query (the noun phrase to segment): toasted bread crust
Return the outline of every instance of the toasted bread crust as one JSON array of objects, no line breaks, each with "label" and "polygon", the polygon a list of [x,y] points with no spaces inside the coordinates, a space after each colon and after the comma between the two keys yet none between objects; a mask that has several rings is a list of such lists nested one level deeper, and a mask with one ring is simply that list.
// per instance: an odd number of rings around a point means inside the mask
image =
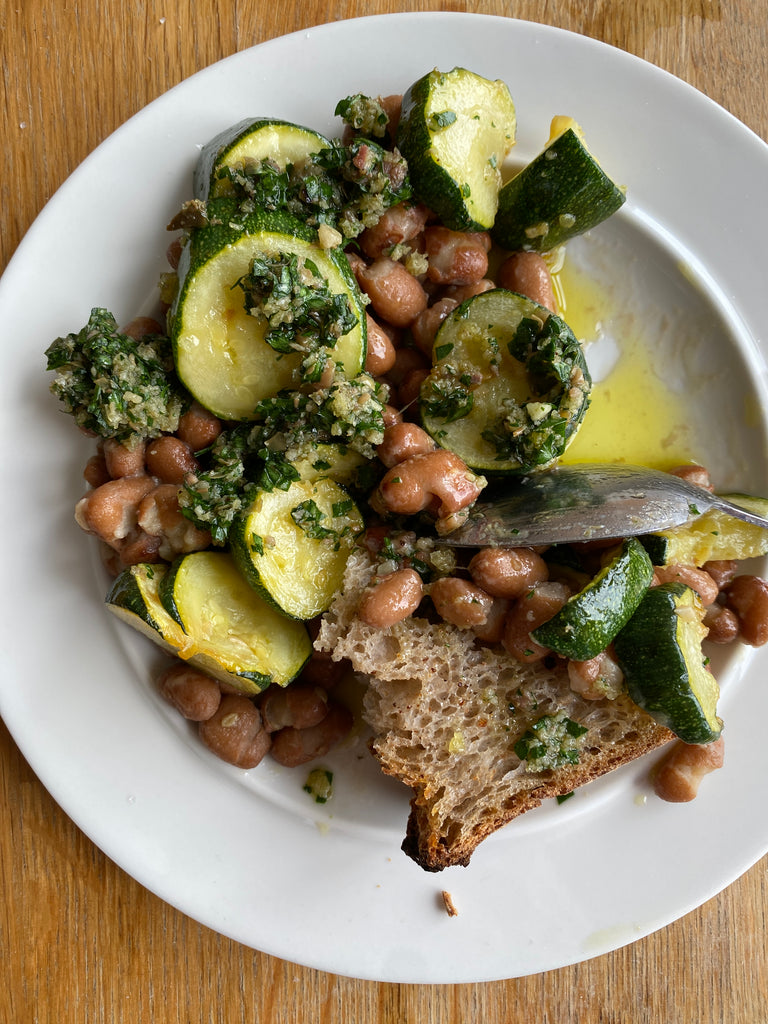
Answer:
[{"label": "toasted bread crust", "polygon": [[[671,740],[673,734],[661,727],[624,694],[613,700],[586,701],[570,689],[564,662],[557,660],[522,665],[498,646],[480,646],[469,631],[415,617],[380,630],[356,618],[357,601],[373,570],[366,554],[357,551],[350,560],[343,592],[324,618],[315,646],[350,660],[355,670],[369,677],[362,713],[374,732],[370,745],[384,772],[412,787],[413,795],[403,850],[428,872],[454,865],[466,865],[479,843],[502,826],[551,797],[563,795]],[[562,711],[585,728],[577,763],[536,772],[514,752],[515,743],[541,716]]]}]

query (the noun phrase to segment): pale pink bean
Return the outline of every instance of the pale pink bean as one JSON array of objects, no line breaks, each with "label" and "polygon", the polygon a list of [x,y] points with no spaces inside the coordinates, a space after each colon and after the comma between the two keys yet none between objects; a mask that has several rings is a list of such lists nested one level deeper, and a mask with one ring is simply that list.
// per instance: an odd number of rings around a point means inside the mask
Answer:
[{"label": "pale pink bean", "polygon": [[271,736],[263,727],[260,713],[252,701],[244,696],[234,695],[224,695],[214,716],[199,724],[199,735],[204,744],[221,759],[243,769],[249,769],[257,766],[271,747]]},{"label": "pale pink bean", "polygon": [[367,314],[367,349],[365,365],[366,371],[375,377],[383,376],[395,365],[396,351],[389,336],[383,329],[371,316]]},{"label": "pale pink bean", "polygon": [[112,438],[106,438],[103,443],[102,449],[107,471],[112,479],[141,475],[145,473],[145,455],[146,445],[142,441],[130,446],[121,443]]},{"label": "pale pink bean", "polygon": [[691,566],[674,565],[658,566],[654,567],[654,585],[673,582],[679,582],[689,587],[697,593],[704,607],[711,605],[718,597],[719,587],[712,577],[702,569]]},{"label": "pale pink bean", "polygon": [[200,529],[182,514],[178,501],[179,487],[174,484],[159,484],[144,496],[138,506],[136,519],[139,527],[148,534],[160,540],[159,552],[164,559],[170,561],[178,555],[208,548],[211,543],[210,533]]},{"label": "pale pink bean", "polygon": [[723,605],[716,603],[708,607],[703,618],[703,624],[708,630],[706,638],[709,642],[720,644],[728,644],[737,640],[739,635],[739,620],[737,614],[731,609]]},{"label": "pale pink bean", "polygon": [[529,548],[485,548],[473,556],[469,564],[469,571],[475,583],[491,595],[511,599],[516,598],[527,592],[532,587],[547,580],[549,575],[548,566],[541,556]]},{"label": "pale pink bean", "polygon": [[466,508],[476,500],[486,483],[485,478],[475,475],[457,454],[446,450],[439,449],[434,451],[411,457],[388,470],[380,483],[379,492],[386,507],[395,514],[412,515],[425,510],[435,503],[437,516],[441,518]]},{"label": "pale pink bean", "polygon": [[494,599],[479,587],[469,581],[455,577],[445,577],[435,581],[432,585],[429,593],[436,611],[443,620],[463,629],[473,629],[486,623],[491,612]]},{"label": "pale pink bean", "polygon": [[194,401],[188,410],[180,418],[176,436],[187,444],[193,452],[198,452],[210,446],[222,431],[221,421],[215,416]]},{"label": "pale pink bean", "polygon": [[420,575],[413,569],[401,569],[381,577],[363,592],[358,607],[358,615],[363,622],[376,628],[386,628],[406,619],[416,611],[423,597],[423,585]]},{"label": "pale pink bean", "polygon": [[381,318],[397,327],[407,327],[426,308],[428,300],[426,292],[418,280],[407,271],[403,265],[386,257],[382,257],[357,272],[357,278],[361,288],[369,297],[374,310]]},{"label": "pale pink bean", "polygon": [[165,335],[165,332],[161,324],[156,320],[152,318],[144,316],[140,316],[131,320],[127,325],[122,328],[122,333],[136,340],[139,340],[149,334]]},{"label": "pale pink bean", "polygon": [[81,528],[96,535],[112,547],[119,551],[122,543],[137,527],[137,510],[140,502],[157,485],[150,476],[139,476],[123,477],[106,482],[85,496],[76,506],[75,517]]},{"label": "pale pink bean", "polygon": [[674,468],[670,471],[671,475],[677,476],[687,482],[700,487],[709,491],[713,491],[713,487],[708,470],[704,467],[697,464],[686,464]]},{"label": "pale pink bean", "polygon": [[552,312],[558,312],[550,271],[544,259],[538,253],[525,251],[512,254],[500,265],[496,279],[499,286],[523,295]]},{"label": "pale pink bean", "polygon": [[344,705],[334,703],[329,706],[327,715],[316,725],[303,729],[288,727],[272,734],[271,756],[280,764],[286,767],[296,767],[323,756],[350,732],[354,723],[353,715]]},{"label": "pale pink bean", "polygon": [[182,484],[189,474],[196,472],[198,465],[189,445],[177,437],[166,435],[150,442],[146,449],[146,467],[150,474],[165,483]]},{"label": "pale pink bean", "polygon": [[735,612],[739,621],[740,637],[743,642],[751,646],[761,646],[768,642],[768,581],[754,575],[742,575],[736,577],[725,591],[727,606]]},{"label": "pale pink bean", "polygon": [[434,303],[421,313],[411,325],[411,335],[415,344],[424,355],[431,359],[434,341],[438,330],[445,319],[459,304],[457,300],[452,298],[443,298]]},{"label": "pale pink bean", "polygon": [[457,232],[441,226],[430,226],[424,232],[426,253],[429,261],[428,279],[436,285],[467,285],[479,281],[485,277],[488,269],[488,250],[486,233],[475,233]]},{"label": "pale pink bean", "polygon": [[424,230],[429,214],[426,207],[403,202],[391,207],[385,211],[376,225],[363,231],[358,239],[361,249],[366,256],[372,259],[389,255],[394,246],[409,242]]},{"label": "pale pink bean", "polygon": [[435,450],[437,446],[429,434],[416,424],[401,421],[385,428],[383,442],[376,448],[377,456],[386,467],[390,468],[414,455],[423,454]]},{"label": "pale pink bean", "polygon": [[221,690],[216,680],[206,674],[183,663],[178,663],[166,670],[158,680],[159,693],[185,718],[192,721],[205,721],[212,717],[218,709],[221,699]]},{"label": "pale pink bean", "polygon": [[259,705],[264,725],[268,732],[274,732],[289,726],[301,729],[316,725],[328,714],[328,697],[326,692],[317,686],[294,683],[286,687],[271,686],[259,700]]},{"label": "pale pink bean", "polygon": [[722,767],[724,760],[724,739],[721,735],[716,741],[706,744],[687,744],[681,741],[675,743],[654,774],[654,790],[661,799],[671,802],[688,802],[696,798],[701,782],[706,775]]},{"label": "pale pink bean", "polygon": [[483,277],[481,280],[465,285],[451,285],[446,287],[443,292],[443,298],[450,298],[455,300],[459,304],[467,299],[490,290],[496,287],[495,283],[491,280]]},{"label": "pale pink bean", "polygon": [[561,609],[568,599],[569,591],[562,583],[544,582],[533,588],[526,594],[515,601],[507,616],[502,643],[507,652],[521,662],[528,663],[541,660],[550,653],[549,649],[538,644],[531,638],[530,633],[549,620]]}]

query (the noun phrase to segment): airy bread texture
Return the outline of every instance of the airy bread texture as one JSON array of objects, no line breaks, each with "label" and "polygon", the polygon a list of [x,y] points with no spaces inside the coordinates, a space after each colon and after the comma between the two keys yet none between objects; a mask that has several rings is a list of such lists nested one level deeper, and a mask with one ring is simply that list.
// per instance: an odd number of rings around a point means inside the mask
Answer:
[{"label": "airy bread texture", "polygon": [[[571,690],[563,662],[523,664],[506,654],[501,645],[480,645],[469,631],[415,616],[382,630],[366,624],[355,615],[361,592],[369,584],[374,567],[366,553],[357,550],[349,560],[343,590],[323,619],[315,646],[337,659],[348,658],[355,670],[369,677],[362,714],[374,732],[371,747],[384,772],[399,779],[414,790],[403,850],[426,870],[435,872],[452,865],[466,865],[480,842],[509,821],[551,797],[563,795],[669,741],[673,735],[654,721],[624,694],[613,700],[586,701]],[[515,744],[538,719],[561,711],[588,730],[580,740],[579,763],[534,772],[514,751]]]}]

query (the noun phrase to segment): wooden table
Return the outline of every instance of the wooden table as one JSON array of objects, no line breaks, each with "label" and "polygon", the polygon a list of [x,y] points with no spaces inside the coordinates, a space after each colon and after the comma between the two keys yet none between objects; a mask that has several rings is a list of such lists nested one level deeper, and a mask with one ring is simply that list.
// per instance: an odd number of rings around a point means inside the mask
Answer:
[{"label": "wooden table", "polygon": [[[0,915],[0,1020],[9,1024],[104,1024],[282,1021],[290,1022],[371,1021],[414,1024],[479,1021],[496,1024],[522,1019],[563,1024],[567,1021],[740,1022],[751,1024],[768,1020],[768,860],[763,860],[717,898],[661,932],[585,964],[520,980],[450,987],[379,984],[346,979],[292,965],[243,947],[193,922],[161,902],[111,863],[58,808],[27,766],[4,726],[0,723],[0,888],[3,894]],[[289,0],[271,4],[233,0],[145,0],[143,4],[113,0],[1,0],[2,49],[0,270],[48,198],[89,152],[130,115],[196,70],[259,41],[326,21],[376,13],[421,10],[469,11],[543,21],[601,39],[656,63],[698,87],[768,140],[765,84],[768,79],[768,23],[764,0],[648,0],[640,6],[619,0],[445,0],[332,0]]]}]

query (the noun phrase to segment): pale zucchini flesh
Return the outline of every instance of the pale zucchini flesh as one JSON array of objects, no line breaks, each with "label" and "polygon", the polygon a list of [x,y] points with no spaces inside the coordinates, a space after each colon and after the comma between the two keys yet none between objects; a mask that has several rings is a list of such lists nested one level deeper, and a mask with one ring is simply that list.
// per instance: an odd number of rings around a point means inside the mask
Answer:
[{"label": "pale zucchini flesh", "polygon": [[[229,420],[252,420],[257,402],[295,385],[301,356],[276,352],[265,339],[266,323],[246,310],[243,291],[237,283],[250,272],[254,259],[290,254],[312,262],[326,280],[331,293],[347,295],[358,324],[338,340],[330,355],[347,377],[355,377],[364,365],[366,353],[366,322],[362,300],[344,253],[324,251],[315,240],[315,231],[292,223],[288,217],[259,218],[250,224],[197,229],[185,250],[179,267],[180,289],[170,317],[175,362],[179,378],[199,403],[221,418]],[[222,213],[234,213],[226,201],[219,201]],[[273,229],[260,225],[273,223]]]},{"label": "pale zucchini flesh", "polygon": [[159,593],[164,607],[196,645],[198,658],[212,661],[229,675],[243,681],[240,689],[250,688],[257,692],[272,683],[286,685],[298,675],[311,654],[311,642],[304,626],[280,614],[251,588],[228,552],[209,550],[185,555],[172,566],[161,582]]},{"label": "pale zucchini flesh", "polygon": [[219,174],[223,168],[242,171],[267,159],[283,171],[289,165],[298,164],[330,145],[328,140],[313,130],[296,124],[273,118],[248,118],[223,131],[203,147],[195,172],[195,195],[203,199],[234,194],[233,186],[226,176]]},{"label": "pale zucchini flesh", "polygon": [[346,490],[330,478],[294,481],[286,490],[259,491],[247,512],[236,520],[229,533],[233,554],[243,574],[261,595],[288,616],[306,621],[324,612],[341,588],[345,567],[356,537],[364,527],[362,516]]},{"label": "pale zucchini flesh", "polygon": [[[524,472],[542,468],[559,458],[575,435],[588,405],[591,382],[580,345],[565,324],[555,317],[567,341],[567,350],[560,348],[552,355],[562,364],[568,363],[567,381],[543,393],[529,371],[532,363],[516,358],[509,350],[524,319],[544,324],[550,317],[550,312],[523,296],[497,288],[469,299],[446,317],[435,338],[432,370],[420,389],[420,406],[423,425],[438,443],[460,455],[471,468],[487,473]],[[513,432],[505,425],[510,415],[521,416],[528,441],[520,458],[491,438],[509,439]],[[441,397],[455,387],[459,395],[453,413]],[[466,411],[460,407],[463,390],[471,407]]]}]

